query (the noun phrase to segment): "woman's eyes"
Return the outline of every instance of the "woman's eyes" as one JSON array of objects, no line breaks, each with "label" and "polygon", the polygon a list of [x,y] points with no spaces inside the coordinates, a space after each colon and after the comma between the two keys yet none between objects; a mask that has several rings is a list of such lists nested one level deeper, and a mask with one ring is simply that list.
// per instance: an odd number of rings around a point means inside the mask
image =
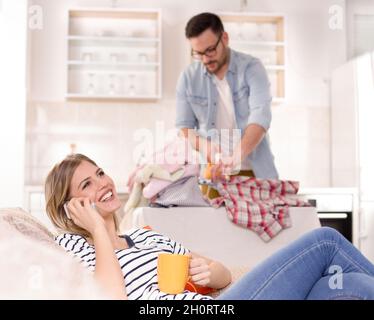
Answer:
[{"label": "woman's eyes", "polygon": [[86,181],[88,182],[85,182],[82,188],[83,189],[84,189],[90,185],[90,181]]},{"label": "woman's eyes", "polygon": [[[83,190],[88,187],[91,183],[92,182],[88,181],[84,183],[82,187]],[[102,170],[101,170],[96,174],[100,177],[101,177],[105,176],[105,172]]]}]

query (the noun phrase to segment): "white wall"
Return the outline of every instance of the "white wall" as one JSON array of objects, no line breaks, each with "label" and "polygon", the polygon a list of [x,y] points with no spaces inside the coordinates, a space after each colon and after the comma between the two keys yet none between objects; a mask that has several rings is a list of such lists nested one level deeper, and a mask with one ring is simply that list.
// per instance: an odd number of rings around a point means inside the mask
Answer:
[{"label": "white wall", "polygon": [[[184,36],[184,25],[193,14],[203,11],[239,11],[240,0],[234,2],[225,0],[207,1],[190,0],[187,7],[186,2],[173,0],[135,1],[117,1],[120,7],[148,7],[161,8],[163,13],[163,99],[157,103],[147,104],[123,104],[84,105],[76,103],[66,104],[64,100],[65,82],[66,24],[65,13],[68,7],[91,6],[110,6],[111,1],[97,0],[32,0],[44,8],[44,29],[31,33],[30,98],[28,112],[28,131],[38,129],[42,134],[28,135],[27,153],[28,157],[26,180],[28,184],[40,184],[51,165],[69,151],[69,143],[76,143],[80,152],[86,152],[112,173],[118,183],[123,184],[133,164],[131,152],[135,145],[132,135],[136,128],[143,127],[155,130],[155,121],[164,121],[167,128],[173,128],[175,112],[175,84],[179,74],[189,62],[189,48]],[[249,11],[285,13],[286,19],[287,54],[286,87],[287,100],[285,104],[274,107],[272,127],[270,131],[272,146],[281,178],[300,180],[303,187],[324,187],[330,185],[330,159],[329,76],[331,71],[346,60],[345,30],[332,30],[328,27],[330,5],[345,7],[345,0],[248,0]],[[88,133],[80,136],[79,131]]]},{"label": "white wall", "polygon": [[2,0],[0,8],[0,41],[2,45],[0,52],[0,104],[1,108],[0,127],[1,178],[0,181],[0,207],[19,206],[23,205],[24,165],[25,127],[26,101],[26,93],[25,89],[26,79],[26,20],[27,12],[26,0]]}]

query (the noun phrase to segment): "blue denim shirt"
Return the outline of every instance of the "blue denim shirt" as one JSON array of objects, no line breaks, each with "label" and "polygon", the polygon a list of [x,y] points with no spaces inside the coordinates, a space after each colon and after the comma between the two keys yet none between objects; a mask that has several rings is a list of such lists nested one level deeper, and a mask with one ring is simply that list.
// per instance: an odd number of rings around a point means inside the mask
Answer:
[{"label": "blue denim shirt", "polygon": [[[271,120],[271,102],[270,85],[266,71],[260,60],[252,56],[231,50],[230,51],[230,60],[226,78],[231,89],[237,126],[243,136],[246,126],[253,124],[257,124],[263,127],[266,131],[269,129]],[[217,110],[218,96],[217,90],[213,82],[212,75],[208,72],[203,64],[199,62],[194,62],[182,73],[178,81],[177,88],[176,128],[189,128],[196,129],[199,135],[207,138],[211,138],[214,131]],[[249,154],[249,159],[256,177],[266,179],[278,179],[278,174],[274,162],[274,158],[270,149],[268,135],[266,135],[256,148]]]}]

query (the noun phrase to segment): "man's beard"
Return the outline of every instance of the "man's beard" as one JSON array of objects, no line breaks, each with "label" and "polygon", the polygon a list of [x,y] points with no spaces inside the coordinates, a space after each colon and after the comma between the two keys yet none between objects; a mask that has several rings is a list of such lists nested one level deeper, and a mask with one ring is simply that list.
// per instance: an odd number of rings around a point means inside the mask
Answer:
[{"label": "man's beard", "polygon": [[[226,63],[228,61],[228,57],[229,55],[227,51],[226,52],[226,53],[222,60],[220,62],[217,60],[210,61],[209,63],[205,64],[204,64],[207,69],[208,72],[212,74],[216,74]],[[217,67],[213,70],[209,70],[208,67],[209,64],[214,64],[212,63],[217,63]]]}]

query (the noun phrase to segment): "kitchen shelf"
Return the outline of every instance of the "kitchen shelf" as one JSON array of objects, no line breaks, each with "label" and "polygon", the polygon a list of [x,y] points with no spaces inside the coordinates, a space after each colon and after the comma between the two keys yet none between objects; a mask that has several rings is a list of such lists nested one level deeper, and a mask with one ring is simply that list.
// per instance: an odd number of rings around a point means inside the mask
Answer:
[{"label": "kitchen shelf", "polygon": [[268,72],[269,80],[271,84],[271,91],[273,98],[273,104],[279,104],[285,100],[285,75],[286,69],[285,52],[286,48],[285,33],[285,20],[284,15],[278,14],[239,12],[224,12],[219,14],[222,20],[225,29],[229,35],[229,44],[231,48],[237,51],[249,54],[260,59]]},{"label": "kitchen shelf", "polygon": [[272,41],[262,41],[264,42],[259,41],[255,41],[237,40],[230,40],[230,43],[236,45],[240,44],[252,46],[273,46],[275,47],[280,46],[284,46],[285,44],[284,42]]},{"label": "kitchen shelf", "polygon": [[73,61],[68,61],[68,65],[75,66],[110,66],[114,67],[129,66],[135,66],[154,67],[158,67],[161,65],[158,63],[151,63],[153,62],[146,63],[148,62],[138,63],[131,62],[123,63],[101,62],[91,62]]},{"label": "kitchen shelf", "polygon": [[157,96],[135,95],[111,95],[109,96],[104,94],[102,95],[92,95],[92,96],[85,94],[77,94],[71,93],[67,95],[67,97],[72,99],[87,100],[92,100],[90,99],[97,100],[117,99],[121,100],[138,101],[153,101],[161,98],[159,97],[161,96]]},{"label": "kitchen shelf", "polygon": [[101,36],[103,37],[95,36],[69,36],[66,38],[70,41],[74,41],[83,42],[87,41],[100,42],[106,42],[110,41],[119,42],[153,42],[157,43],[161,40],[157,38],[149,38],[143,37],[139,38],[131,37],[107,37]]},{"label": "kitchen shelf", "polygon": [[269,70],[285,70],[285,66],[283,65],[265,65],[264,67]]},{"label": "kitchen shelf", "polygon": [[80,8],[68,10],[68,33],[66,39],[68,48],[66,65],[67,73],[67,81],[66,100],[103,100],[144,101],[160,99],[162,90],[161,41],[161,11],[157,10],[106,8]]},{"label": "kitchen shelf", "polygon": [[66,137],[75,137],[80,138],[85,136],[97,139],[103,139],[112,138],[116,135],[111,132],[106,132],[102,130],[98,130],[96,127],[95,130],[80,127],[79,130],[66,130],[52,129],[48,130],[44,129],[37,129],[27,130],[27,135],[34,138],[45,137],[56,139],[66,139]]}]

